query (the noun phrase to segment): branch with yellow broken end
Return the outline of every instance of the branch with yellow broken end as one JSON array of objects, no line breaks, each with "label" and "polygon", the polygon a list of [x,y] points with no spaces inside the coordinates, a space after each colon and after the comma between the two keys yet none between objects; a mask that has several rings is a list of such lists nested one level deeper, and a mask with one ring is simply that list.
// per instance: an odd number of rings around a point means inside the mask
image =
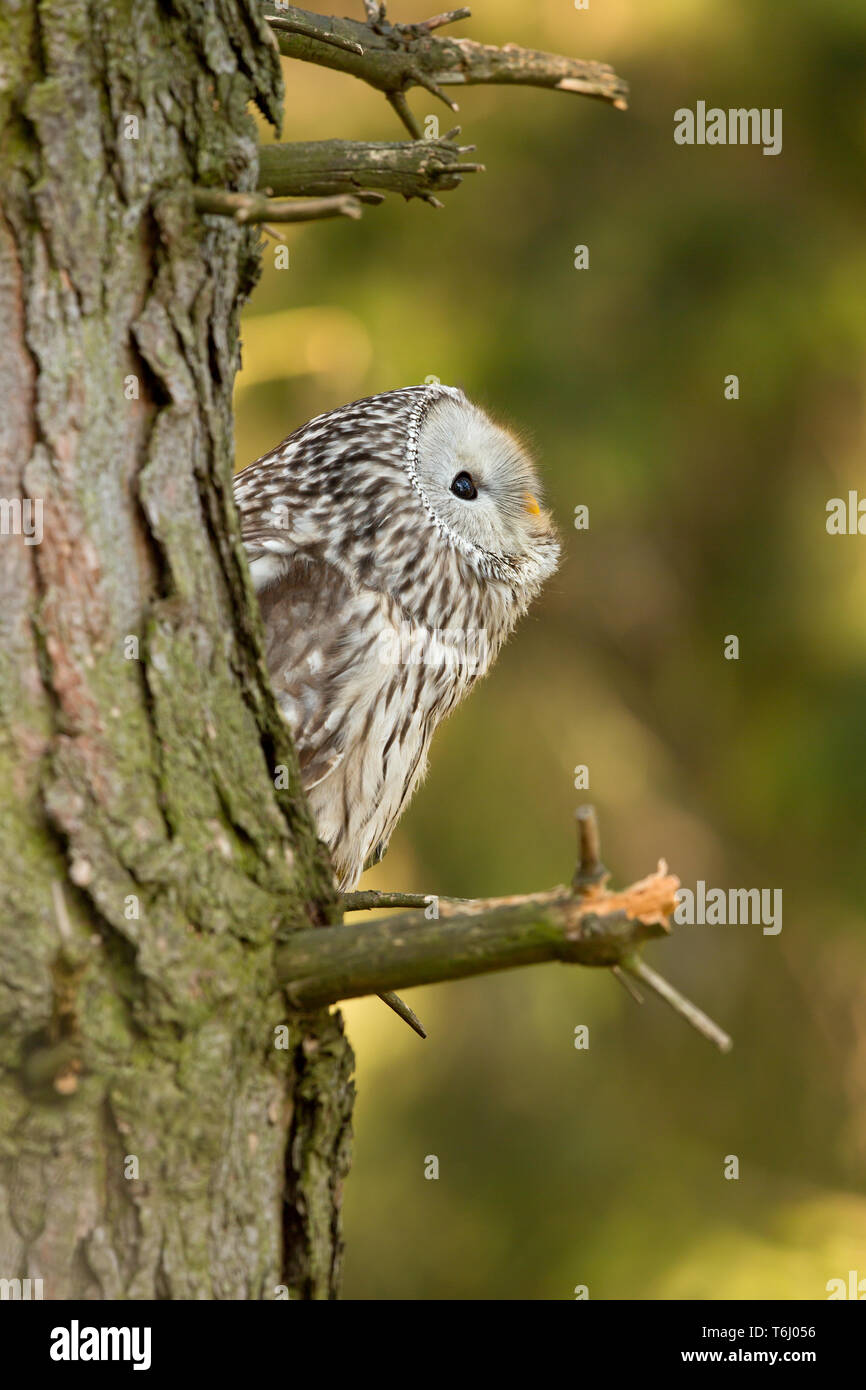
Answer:
[{"label": "branch with yellow broken end", "polygon": [[[647,941],[668,934],[679,882],[662,861],[657,871],[619,893],[607,890],[609,874],[601,862],[597,822],[591,806],[578,810],[579,860],[572,884],[536,894],[473,900],[438,898],[415,894],[359,892],[342,895],[343,911],[392,907],[427,908],[436,903],[436,917],[407,914],[356,924],[297,931],[277,952],[277,971],[290,1003],[299,1010],[319,1008],[343,999],[373,994],[390,996],[393,990],[549,961],[609,968],[641,1003],[630,981],[635,978],[657,995],[724,1053],[732,1047],[730,1036],[641,959],[639,952]],[[424,1035],[414,1015],[406,1021]],[[412,1013],[402,1004],[401,1017]]]}]

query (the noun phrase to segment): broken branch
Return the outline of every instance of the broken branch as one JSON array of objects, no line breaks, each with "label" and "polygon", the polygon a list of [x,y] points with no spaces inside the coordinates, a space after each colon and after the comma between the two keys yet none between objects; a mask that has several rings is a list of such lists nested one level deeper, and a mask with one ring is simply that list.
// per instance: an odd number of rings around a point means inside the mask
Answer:
[{"label": "broken branch", "polygon": [[593,808],[583,806],[578,813],[580,859],[574,888],[559,887],[537,894],[473,900],[449,899],[419,894],[355,892],[342,895],[343,911],[405,906],[417,909],[436,905],[433,919],[410,913],[361,923],[297,931],[277,951],[276,968],[291,1004],[300,1009],[315,1009],[344,999],[551,961],[615,969],[625,986],[624,971],[644,982],[705,1037],[725,1052],[732,1046],[728,1035],[657,973],[644,964],[637,953],[646,941],[669,933],[679,881],[661,861],[657,871],[620,892],[608,891]]},{"label": "broken branch", "polygon": [[[421,85],[456,110],[454,104],[441,88],[451,85],[501,84],[534,86],[592,97],[624,110],[627,105],[628,86],[609,65],[508,45],[501,48],[469,40],[444,37],[433,30],[468,15],[464,8],[419,24],[393,25],[385,17],[382,5],[368,9],[368,23],[345,18],[327,18],[290,5],[280,11],[283,24],[275,30],[280,51],[286,56],[316,63],[353,75],[386,94],[415,140],[421,132],[404,99],[407,89]],[[263,2],[266,18],[275,6]]]},{"label": "broken branch", "polygon": [[459,186],[464,174],[484,171],[484,165],[465,162],[462,157],[475,147],[454,145],[450,137],[459,133],[459,128],[442,139],[434,141],[371,143],[336,140],[266,144],[259,150],[259,189],[280,196],[323,196],[360,193],[363,189],[379,189],[401,194],[406,198],[429,196]]}]

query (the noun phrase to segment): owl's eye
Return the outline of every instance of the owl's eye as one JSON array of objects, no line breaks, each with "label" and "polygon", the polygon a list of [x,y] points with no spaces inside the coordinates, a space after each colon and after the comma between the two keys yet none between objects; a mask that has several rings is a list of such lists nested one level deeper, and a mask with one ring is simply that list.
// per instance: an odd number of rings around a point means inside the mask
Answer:
[{"label": "owl's eye", "polygon": [[477,490],[471,476],[468,472],[462,471],[456,475],[451,484],[451,489],[452,493],[462,500],[473,500],[478,497]]}]

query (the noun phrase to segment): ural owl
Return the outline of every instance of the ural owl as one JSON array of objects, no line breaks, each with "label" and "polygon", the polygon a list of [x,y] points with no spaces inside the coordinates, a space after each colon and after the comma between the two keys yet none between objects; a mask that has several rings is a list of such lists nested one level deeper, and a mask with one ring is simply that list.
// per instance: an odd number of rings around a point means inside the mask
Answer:
[{"label": "ural owl", "polygon": [[557,565],[560,545],[548,515],[535,500],[540,490],[532,462],[512,435],[494,423],[458,390],[437,384],[404,388],[357,401],[311,420],[235,478],[234,490],[244,541],[264,620],[268,669],[278,702],[293,731],[304,787],[342,889],[354,886],[368,862],[380,858],[425,769],[433,730],[490,666],[511,630]]}]

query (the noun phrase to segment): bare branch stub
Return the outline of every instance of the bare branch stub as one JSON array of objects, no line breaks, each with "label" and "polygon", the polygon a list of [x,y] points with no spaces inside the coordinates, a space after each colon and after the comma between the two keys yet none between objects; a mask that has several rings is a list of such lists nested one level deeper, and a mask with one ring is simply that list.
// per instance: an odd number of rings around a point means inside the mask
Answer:
[{"label": "bare branch stub", "polygon": [[422,31],[431,32],[436,29],[471,17],[471,10],[468,6],[459,8],[439,14],[411,26],[406,26]]},{"label": "bare branch stub", "polygon": [[595,809],[590,805],[582,805],[575,813],[578,835],[578,862],[572,882],[572,886],[575,892],[586,893],[599,887],[603,888],[610,876],[601,860],[600,837]]},{"label": "bare branch stub", "polygon": [[347,52],[363,55],[364,50],[360,43],[336,34],[323,24],[319,26],[298,20],[294,20],[275,15],[268,14],[264,17],[274,30],[301,35],[335,47]]},{"label": "bare branch stub", "polygon": [[278,196],[323,197],[344,194],[363,197],[372,190],[398,193],[408,199],[415,197],[423,199],[457,187],[465,174],[483,172],[484,165],[464,160],[475,147],[456,144],[450,137],[459,132],[459,128],[438,140],[391,142],[363,142],[335,140],[265,144],[259,150],[259,189]]},{"label": "bare branch stub", "polygon": [[403,87],[385,92],[386,98],[403,124],[414,140],[419,141],[423,140],[423,132],[408,104]]},{"label": "bare branch stub", "polygon": [[394,992],[379,993],[378,997],[385,1003],[422,1039],[426,1039],[428,1035],[420,1020],[411,1008]]},{"label": "bare branch stub", "polygon": [[373,192],[356,196],[342,195],[312,199],[286,200],[272,199],[262,193],[251,193],[211,188],[193,188],[193,200],[197,211],[208,214],[229,217],[239,224],[296,223],[339,217],[358,219],[362,213],[362,198],[365,203],[382,202],[382,195]]},{"label": "bare branch stub", "polygon": [[341,896],[341,906],[344,912],[402,907],[407,908],[426,908],[431,900],[427,895],[395,892],[380,892],[372,890],[344,892]]}]

